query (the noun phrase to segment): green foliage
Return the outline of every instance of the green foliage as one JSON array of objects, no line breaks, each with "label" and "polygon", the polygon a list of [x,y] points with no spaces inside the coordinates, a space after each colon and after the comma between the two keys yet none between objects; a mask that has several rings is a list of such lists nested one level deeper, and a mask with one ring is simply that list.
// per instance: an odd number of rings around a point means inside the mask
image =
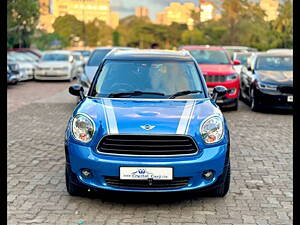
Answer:
[{"label": "green foliage", "polygon": [[78,20],[77,19],[75,16],[66,14],[68,15],[57,17],[53,24],[54,32],[58,34],[67,41],[68,45],[77,37],[81,38],[82,40],[83,36],[84,23]]},{"label": "green foliage", "polygon": [[31,38],[35,30],[38,21],[39,15],[39,7],[38,0],[8,0],[7,3],[7,47],[12,47],[16,46],[25,47],[29,47],[30,45]]},{"label": "green foliage", "polygon": [[195,25],[193,30],[189,30],[186,24],[173,23],[168,26],[151,23],[150,19],[146,17],[129,16],[120,20],[119,26],[114,30],[103,21],[96,19],[85,24],[72,15],[67,15],[59,17],[55,20],[53,27],[55,32],[51,34],[39,31],[35,32],[35,36],[33,36],[38,17],[38,7],[37,0],[8,0],[8,46],[12,46],[20,42],[21,45],[28,46],[31,42],[42,49],[46,49],[50,48],[49,43],[58,40],[64,46],[72,46],[74,41],[83,41],[86,46],[103,46],[107,45],[122,46],[129,46],[143,48],[149,48],[152,43],[158,43],[163,48],[173,48],[182,45],[242,45],[257,48],[260,50],[265,50],[271,48],[292,48],[293,44],[293,37],[292,4],[290,0],[286,0],[280,5],[278,19],[268,22],[264,20],[265,12],[260,8],[259,4],[249,0],[224,0],[221,6],[221,13],[222,17],[218,21],[212,20],[200,24],[200,16],[199,12],[193,11],[192,16]]},{"label": "green foliage", "polygon": [[86,41],[86,45],[89,46],[93,47],[98,46],[102,46],[111,45],[112,43],[112,34],[113,30],[103,21],[96,19],[95,18],[92,22],[88,22],[85,26],[85,35],[82,34]]},{"label": "green foliage", "polygon": [[[46,32],[41,30],[37,30],[33,38],[32,39],[32,45],[36,48],[42,50],[47,50],[52,49],[68,47],[67,46],[68,43],[67,40],[62,37],[58,34],[54,32],[55,33],[46,33]],[[60,46],[52,46],[52,43],[56,41],[60,42]]]}]

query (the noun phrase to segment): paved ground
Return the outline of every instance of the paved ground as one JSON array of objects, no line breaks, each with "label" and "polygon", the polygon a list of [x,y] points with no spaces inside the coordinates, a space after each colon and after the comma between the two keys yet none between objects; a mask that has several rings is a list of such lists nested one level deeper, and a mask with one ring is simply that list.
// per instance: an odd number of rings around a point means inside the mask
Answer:
[{"label": "paved ground", "polygon": [[[56,224],[111,225],[116,224],[120,225],[143,224],[152,225],[156,224],[177,225],[185,224],[190,225],[202,224],[215,225],[220,224],[277,225],[292,224],[293,191],[292,186],[292,115],[251,112],[245,104],[241,103],[239,111],[224,113],[230,125],[232,148],[231,152],[232,176],[230,192],[225,198],[212,198],[173,194],[169,195],[142,195],[110,194],[103,196],[95,196],[86,198],[69,196],[66,191],[64,177],[64,156],[63,139],[67,120],[75,105],[75,100],[64,91],[70,84],[66,83],[49,83],[42,87],[40,83],[30,84],[34,89],[29,91],[19,90],[26,98],[26,94],[36,93],[36,98],[23,106],[17,107],[8,114],[8,224]],[[42,95],[36,90],[43,90],[46,86],[52,90],[58,90],[47,99],[47,89]],[[8,93],[8,103],[18,100],[10,99],[12,95]],[[15,92],[19,88],[24,87],[14,87]]]}]

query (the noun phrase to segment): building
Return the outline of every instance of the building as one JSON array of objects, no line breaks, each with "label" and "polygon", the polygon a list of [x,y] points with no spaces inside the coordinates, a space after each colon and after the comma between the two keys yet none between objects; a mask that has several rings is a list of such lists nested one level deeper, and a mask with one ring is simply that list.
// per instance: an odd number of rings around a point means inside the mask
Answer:
[{"label": "building", "polygon": [[39,24],[39,28],[46,30],[48,32],[53,32],[53,29],[52,25],[57,17],[66,15],[67,14],[74,15],[77,19],[86,23],[92,21],[96,18],[103,21],[108,25],[115,29],[119,23],[119,17],[117,13],[111,12],[110,5],[110,0],[40,0],[40,10],[41,14]]},{"label": "building", "polygon": [[189,29],[193,29],[194,24],[194,20],[192,17],[192,11],[199,12],[199,8],[197,7],[192,3],[187,3],[181,4],[177,2],[171,2],[169,6],[165,8],[163,12],[161,12],[157,13],[155,23],[159,24],[168,25],[172,24],[172,22],[180,23],[183,24],[187,24]]},{"label": "building", "polygon": [[219,18],[219,17],[215,15],[214,10],[215,12],[215,8],[212,2],[206,1],[201,0],[200,3],[200,22],[205,22],[210,20]]},{"label": "building", "polygon": [[135,15],[138,17],[149,17],[149,9],[145,7],[138,7],[136,8],[135,9]]},{"label": "building", "polygon": [[265,11],[266,15],[265,20],[268,21],[275,20],[277,18],[279,11],[278,13],[279,2],[275,0],[261,0],[260,3],[260,7]]}]

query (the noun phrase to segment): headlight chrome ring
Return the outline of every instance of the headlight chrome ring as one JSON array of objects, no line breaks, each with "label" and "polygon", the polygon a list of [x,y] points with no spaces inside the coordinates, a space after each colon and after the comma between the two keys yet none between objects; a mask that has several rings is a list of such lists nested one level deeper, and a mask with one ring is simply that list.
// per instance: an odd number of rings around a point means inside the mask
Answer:
[{"label": "headlight chrome ring", "polygon": [[92,139],[95,132],[95,126],[94,121],[87,115],[82,113],[78,113],[73,119],[72,122],[72,134],[75,139],[81,142],[86,143],[90,142]]}]

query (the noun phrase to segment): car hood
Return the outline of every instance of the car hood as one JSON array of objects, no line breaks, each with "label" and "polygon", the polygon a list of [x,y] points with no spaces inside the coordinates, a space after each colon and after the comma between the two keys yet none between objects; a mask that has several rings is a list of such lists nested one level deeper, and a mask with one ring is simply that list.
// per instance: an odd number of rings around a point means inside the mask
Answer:
[{"label": "car hood", "polygon": [[288,85],[292,85],[293,83],[293,71],[256,71],[258,78],[261,82],[277,84]]},{"label": "car hood", "polygon": [[69,66],[69,62],[63,61],[41,61],[38,63],[38,67],[42,68],[46,67],[45,68],[53,67],[58,68],[65,67]]},{"label": "car hood", "polygon": [[17,64],[21,69],[25,68],[23,69],[31,69],[35,67],[35,64],[31,62],[27,62],[13,61],[9,61],[8,64]]},{"label": "car hood", "polygon": [[85,73],[88,78],[90,83],[91,83],[98,68],[98,66],[85,66],[85,70],[84,68]]},{"label": "car hood", "polygon": [[225,75],[232,74],[236,72],[234,69],[232,65],[226,64],[225,65],[219,64],[199,64],[199,66],[201,70],[204,74],[211,75]]},{"label": "car hood", "polygon": [[[95,136],[96,136],[95,140],[99,141],[102,136],[110,134],[143,134],[147,135],[152,134],[179,134],[199,137],[200,133],[199,129],[202,121],[209,116],[215,114],[221,114],[221,111],[212,103],[210,99],[195,100],[191,99],[187,100],[175,100],[131,99],[89,98],[88,96],[75,110],[73,116],[79,113],[87,114],[94,121],[96,129]],[[152,129],[147,130],[142,127],[146,125],[150,125]]]}]

